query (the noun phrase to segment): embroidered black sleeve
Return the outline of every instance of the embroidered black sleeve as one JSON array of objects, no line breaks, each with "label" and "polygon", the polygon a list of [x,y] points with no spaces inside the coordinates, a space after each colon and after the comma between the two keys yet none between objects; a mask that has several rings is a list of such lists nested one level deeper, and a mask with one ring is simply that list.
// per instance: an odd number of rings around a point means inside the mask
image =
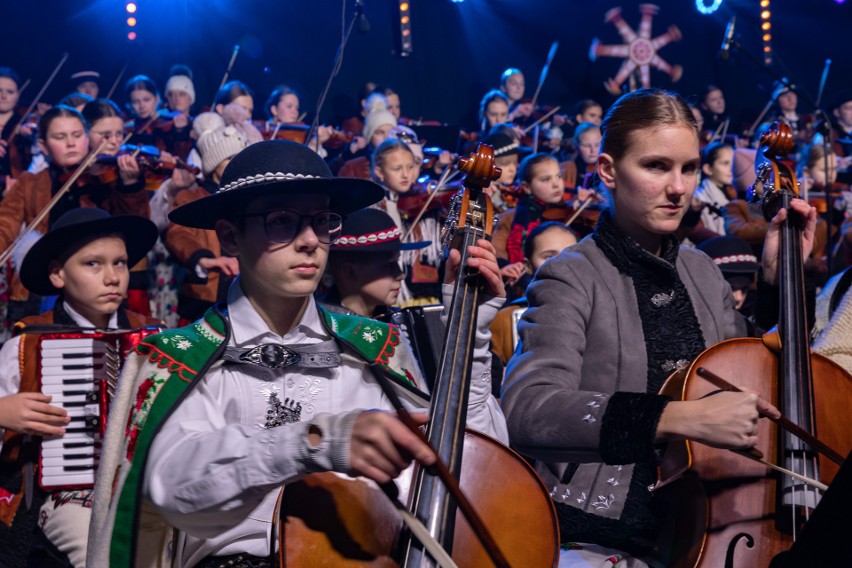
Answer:
[{"label": "embroidered black sleeve", "polygon": [[667,397],[654,394],[627,392],[616,392],[611,397],[602,419],[600,438],[600,452],[604,463],[613,465],[652,461],[656,461],[655,447],[656,429],[664,408],[669,401]]}]

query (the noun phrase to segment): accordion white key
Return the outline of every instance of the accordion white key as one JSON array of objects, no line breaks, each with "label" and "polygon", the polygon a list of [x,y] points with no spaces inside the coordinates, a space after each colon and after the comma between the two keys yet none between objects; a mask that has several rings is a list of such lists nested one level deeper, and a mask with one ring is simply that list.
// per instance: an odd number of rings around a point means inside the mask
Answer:
[{"label": "accordion white key", "polygon": [[159,328],[145,328],[128,332],[70,333],[50,333],[41,335],[38,340],[38,370],[41,392],[52,396],[51,404],[65,409],[71,419],[62,437],[42,440],[39,461],[39,485],[49,491],[92,488],[94,484],[102,440],[105,432],[109,405],[123,362],[128,354],[143,337],[159,332]]}]

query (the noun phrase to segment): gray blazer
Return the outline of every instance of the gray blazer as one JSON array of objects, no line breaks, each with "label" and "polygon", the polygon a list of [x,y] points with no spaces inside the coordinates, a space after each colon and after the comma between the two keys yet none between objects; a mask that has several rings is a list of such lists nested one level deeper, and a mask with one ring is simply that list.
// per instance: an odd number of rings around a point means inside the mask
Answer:
[{"label": "gray blazer", "polygon": [[[530,304],[519,325],[520,344],[507,369],[502,399],[512,445],[522,453],[540,461],[539,469],[555,500],[594,514],[618,520],[628,493],[633,466],[628,464],[603,465],[601,454],[601,425],[612,394],[620,391],[646,393],[648,372],[646,349],[633,282],[615,268],[590,236],[544,264],[538,271],[526,294]],[[677,271],[690,296],[707,347],[728,338],[746,335],[745,323],[734,308],[730,287],[715,264],[702,252],[683,247],[677,257]],[[581,463],[568,484],[558,483],[569,462]]]}]

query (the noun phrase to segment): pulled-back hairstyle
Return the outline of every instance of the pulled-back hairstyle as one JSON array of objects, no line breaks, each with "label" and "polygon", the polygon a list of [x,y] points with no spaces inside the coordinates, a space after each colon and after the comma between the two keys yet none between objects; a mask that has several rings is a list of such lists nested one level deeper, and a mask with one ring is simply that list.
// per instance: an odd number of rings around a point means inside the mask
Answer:
[{"label": "pulled-back hairstyle", "polygon": [[81,113],[74,108],[63,105],[57,105],[48,110],[40,119],[38,125],[38,130],[39,138],[43,140],[47,140],[47,134],[52,121],[61,117],[75,118],[79,120],[88,133],[88,123]]},{"label": "pulled-back hairstyle", "polygon": [[160,96],[159,92],[154,81],[149,77],[141,74],[130,78],[125,85],[125,95],[129,101],[132,92],[140,90],[146,91],[151,93],[158,97]]},{"label": "pulled-back hairstyle", "polygon": [[485,94],[481,101],[479,111],[479,117],[482,122],[486,119],[485,115],[488,105],[496,100],[500,100],[505,103],[508,108],[509,103],[508,98],[503,91],[496,89],[492,89]]},{"label": "pulled-back hairstyle", "polygon": [[103,98],[99,98],[86,104],[81,113],[90,126],[101,119],[114,117],[123,118],[119,107],[111,100]]},{"label": "pulled-back hairstyle", "polygon": [[280,86],[272,92],[264,105],[264,110],[267,117],[271,121],[274,117],[271,112],[271,108],[279,104],[282,98],[287,95],[292,95],[299,99],[298,93],[294,90],[286,86]]},{"label": "pulled-back hairstyle", "polygon": [[[797,176],[804,176],[804,168],[812,168],[817,164],[821,162],[825,159],[825,146],[821,143],[812,143],[804,148],[800,154],[800,156],[797,171]],[[833,153],[832,151],[829,155],[830,157]]]},{"label": "pulled-back hairstyle", "polygon": [[501,75],[500,83],[501,87],[505,86],[507,81],[510,77],[514,75],[521,74],[522,76],[522,72],[517,68],[507,68]]},{"label": "pulled-back hairstyle", "polygon": [[601,131],[601,126],[590,122],[584,122],[577,126],[574,132],[573,140],[575,146],[579,146],[580,141],[580,137],[585,133],[594,130]]},{"label": "pulled-back hairstyle", "polygon": [[11,80],[15,82],[16,89],[20,89],[21,84],[19,75],[10,67],[0,66],[0,78],[6,78]]},{"label": "pulled-back hairstyle", "polygon": [[531,183],[534,176],[533,171],[535,166],[544,162],[551,160],[558,164],[558,162],[552,154],[542,152],[528,156],[521,162],[518,169],[517,178],[522,182]]},{"label": "pulled-back hairstyle", "polygon": [[390,153],[397,150],[403,150],[411,154],[416,159],[416,157],[411,149],[403,140],[394,138],[395,139],[388,138],[377,147],[372,156],[371,171],[371,175],[375,178],[375,170],[377,167],[381,168],[384,164],[386,156]]},{"label": "pulled-back hairstyle", "polygon": [[675,93],[653,88],[639,90],[623,95],[609,109],[601,125],[602,140],[600,152],[608,154],[615,159],[620,159],[626,154],[632,141],[631,135],[635,132],[663,126],[684,126],[692,130],[698,137],[698,129],[695,119],[686,102],[681,96]]},{"label": "pulled-back hairstyle", "polygon": [[733,147],[721,141],[717,141],[710,144],[701,151],[701,166],[707,165],[712,166],[716,161],[721,150],[725,148],[733,150]]},{"label": "pulled-back hairstyle", "polygon": [[237,98],[241,96],[249,96],[255,98],[252,92],[246,84],[238,80],[233,80],[228,82],[216,93],[213,107],[220,104],[226,105],[232,102]]},{"label": "pulled-back hairstyle", "polygon": [[553,221],[549,221],[540,224],[533,228],[526,236],[523,243],[523,250],[524,258],[528,260],[532,257],[535,250],[535,242],[537,238],[550,229],[559,229],[576,237],[576,235],[570,228],[565,226],[564,223]]}]

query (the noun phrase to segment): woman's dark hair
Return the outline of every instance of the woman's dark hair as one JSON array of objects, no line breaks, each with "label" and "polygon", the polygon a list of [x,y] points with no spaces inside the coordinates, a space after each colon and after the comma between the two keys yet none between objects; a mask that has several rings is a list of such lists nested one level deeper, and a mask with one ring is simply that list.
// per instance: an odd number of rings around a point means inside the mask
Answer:
[{"label": "woman's dark hair", "polygon": [[574,132],[573,140],[575,146],[579,147],[579,140],[581,135],[587,132],[592,130],[596,130],[600,131],[601,126],[590,122],[584,122],[577,126]]},{"label": "woman's dark hair", "polygon": [[226,83],[216,94],[214,102],[214,107],[220,104],[226,105],[232,102],[237,98],[241,96],[249,96],[254,98],[253,93],[246,84],[237,80],[233,80]]},{"label": "woman's dark hair", "polygon": [[141,74],[130,78],[125,85],[125,95],[129,102],[131,94],[136,91],[146,91],[151,93],[158,97],[160,96],[159,92],[154,81],[149,77]]},{"label": "woman's dark hair", "polygon": [[271,93],[264,106],[264,110],[267,117],[270,120],[274,118],[271,112],[271,108],[277,105],[285,95],[294,95],[298,100],[299,96],[295,90],[285,86],[280,86]]},{"label": "woman's dark hair", "polygon": [[701,166],[707,165],[712,166],[717,159],[720,151],[725,148],[733,150],[731,146],[722,142],[718,141],[705,146],[701,153]]},{"label": "woman's dark hair", "polygon": [[600,152],[608,154],[616,159],[622,158],[627,152],[632,141],[632,136],[634,132],[665,126],[673,126],[678,125],[688,127],[698,136],[698,129],[696,121],[685,100],[678,94],[654,88],[636,90],[624,95],[617,100],[608,111],[601,125],[602,140]]},{"label": "woman's dark hair", "polygon": [[0,78],[7,78],[15,82],[16,88],[20,88],[21,83],[19,75],[10,67],[0,67]]},{"label": "woman's dark hair", "polygon": [[57,105],[48,110],[40,119],[38,125],[38,130],[39,138],[43,140],[47,140],[47,134],[52,121],[61,117],[75,118],[79,120],[88,133],[88,123],[81,113],[74,108],[63,105]]},{"label": "woman's dark hair", "polygon": [[82,111],[82,115],[91,126],[100,119],[115,117],[123,119],[122,113],[117,105],[110,99],[100,98],[86,104]]},{"label": "woman's dark hair", "polygon": [[398,93],[389,87],[382,85],[376,85],[370,92],[368,96],[377,93],[387,97],[394,94],[398,95]]},{"label": "woman's dark hair", "polygon": [[699,100],[701,104],[705,104],[704,103],[707,97],[710,93],[716,90],[722,91],[722,89],[716,85],[712,84],[706,84],[700,92],[699,96]]},{"label": "woman's dark hair", "polygon": [[409,153],[415,158],[414,154],[410,147],[402,140],[396,138],[392,139],[388,138],[377,147],[372,156],[371,163],[371,175],[374,176],[374,171],[376,167],[382,167],[384,163],[386,155],[396,150],[403,150]]},{"label": "woman's dark hair", "polygon": [[575,104],[574,110],[574,115],[581,115],[586,112],[589,108],[596,107],[604,108],[598,102],[592,99],[584,99]]},{"label": "woman's dark hair", "polygon": [[496,100],[500,100],[505,103],[508,108],[509,103],[508,98],[504,92],[497,89],[492,89],[485,94],[480,103],[479,114],[480,120],[485,120],[485,114],[489,105]]},{"label": "woman's dark hair", "polygon": [[539,224],[530,231],[525,238],[523,244],[523,250],[524,258],[529,260],[535,251],[535,242],[537,238],[548,230],[557,228],[567,233],[574,235],[573,231],[560,222],[550,221]]},{"label": "woman's dark hair", "polygon": [[542,152],[542,153],[533,154],[523,159],[518,168],[517,178],[522,182],[531,183],[534,176],[533,171],[534,167],[546,161],[551,160],[558,164],[558,162],[552,154]]},{"label": "woman's dark hair", "polygon": [[76,108],[76,107],[86,105],[94,101],[95,99],[89,95],[82,93],[74,92],[63,97],[58,104]]}]

